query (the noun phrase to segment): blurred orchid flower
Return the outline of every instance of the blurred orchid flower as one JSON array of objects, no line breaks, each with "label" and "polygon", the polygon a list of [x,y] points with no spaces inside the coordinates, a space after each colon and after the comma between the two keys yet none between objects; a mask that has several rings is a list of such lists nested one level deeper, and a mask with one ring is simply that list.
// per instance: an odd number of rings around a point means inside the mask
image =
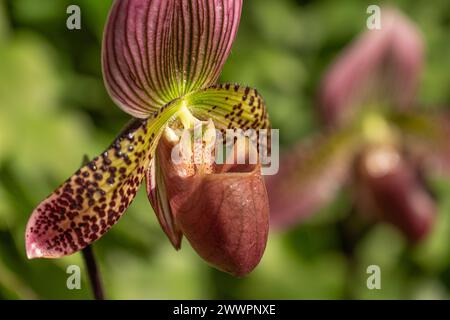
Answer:
[{"label": "blurred orchid flower", "polygon": [[264,102],[256,90],[232,84],[215,84],[228,56],[238,28],[243,0],[115,0],[104,33],[102,64],[106,88],[117,105],[135,118],[105,152],[80,169],[34,210],[26,228],[26,250],[29,258],[57,258],[79,251],[99,238],[117,222],[133,200],[142,181],[146,176],[148,196],[163,229],[176,249],[180,248],[183,234],[187,237],[193,247],[207,262],[224,271],[241,276],[251,271],[260,261],[266,245],[268,230],[268,200],[259,165],[248,166],[236,165],[225,170],[212,162],[215,149],[200,164],[191,158],[181,164],[172,164],[171,151],[182,135],[192,135],[192,129],[198,125],[208,127],[200,139],[210,139],[212,130],[269,128],[269,124]]},{"label": "blurred orchid flower", "polygon": [[319,105],[326,126],[320,135],[302,143],[283,158],[279,174],[268,178],[267,183],[272,223],[279,227],[287,227],[296,224],[320,209],[334,198],[340,187],[349,184],[352,188],[354,205],[360,212],[395,225],[412,241],[420,240],[430,231],[435,217],[436,207],[421,178],[423,170],[437,169],[436,164],[448,165],[449,146],[448,141],[448,130],[443,116],[436,114],[424,114],[415,109],[415,93],[417,89],[423,58],[423,43],[421,35],[414,25],[404,16],[394,9],[383,9],[382,14],[382,29],[365,32],[348,48],[327,73],[321,87]]}]

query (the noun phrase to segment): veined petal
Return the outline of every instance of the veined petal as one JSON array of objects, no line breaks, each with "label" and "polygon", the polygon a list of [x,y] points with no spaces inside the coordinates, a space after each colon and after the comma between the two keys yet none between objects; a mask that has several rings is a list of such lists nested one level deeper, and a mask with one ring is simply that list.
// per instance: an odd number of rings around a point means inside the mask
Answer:
[{"label": "veined petal", "polygon": [[162,131],[169,118],[173,116],[179,107],[177,103],[173,103],[149,120],[134,120],[131,124],[114,142],[107,150],[80,169],[37,207],[33,212],[28,222],[26,230],[26,250],[29,258],[56,258],[71,254],[82,249],[99,238],[117,222],[133,200],[147,169],[154,152]]},{"label": "veined petal", "polygon": [[103,69],[106,86],[112,98],[123,110],[136,117],[144,118],[161,106],[192,91],[215,83],[228,56],[238,28],[242,7],[242,0],[116,0],[112,8],[105,30],[103,46]]},{"label": "veined petal", "polygon": [[195,116],[203,120],[212,119],[217,129],[221,130],[232,129],[240,129],[244,130],[251,129],[268,129],[270,126],[267,109],[264,100],[255,89],[244,87],[234,84],[221,84],[212,86],[208,88],[199,90],[186,96],[187,104]]},{"label": "veined petal", "polygon": [[185,94],[197,89],[210,85],[216,82],[228,57],[238,29],[242,8],[242,0],[176,0],[174,15],[175,19],[174,36],[170,54],[174,59],[174,65],[171,71],[174,76],[175,74],[180,94]]},{"label": "veined petal", "polygon": [[313,138],[308,144],[303,143],[285,152],[281,159],[279,174],[266,177],[266,186],[268,191],[272,225],[279,228],[287,228],[297,224],[316,212],[332,200],[339,189],[349,178],[349,174],[353,159],[359,146],[356,131],[348,129],[325,136]]},{"label": "veined petal", "polygon": [[322,115],[327,124],[334,125],[346,120],[354,114],[356,108],[366,105],[387,105],[399,108],[408,107],[415,98],[423,61],[423,43],[422,36],[414,24],[399,12],[393,9],[386,9],[381,10],[381,29],[366,31],[338,58],[326,75],[322,84],[319,98]]}]

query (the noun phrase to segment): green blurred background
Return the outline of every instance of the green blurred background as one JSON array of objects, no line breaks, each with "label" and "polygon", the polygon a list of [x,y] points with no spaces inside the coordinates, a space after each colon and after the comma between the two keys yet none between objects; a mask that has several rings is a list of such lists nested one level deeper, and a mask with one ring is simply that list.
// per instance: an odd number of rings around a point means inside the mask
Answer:
[{"label": "green blurred background", "polygon": [[[84,272],[81,291],[66,289],[66,268],[72,264],[84,265],[80,254],[57,260],[26,260],[24,247],[24,229],[29,215],[37,204],[77,169],[84,154],[95,156],[110,143],[129,117],[111,102],[103,86],[100,62],[102,30],[112,0],[0,0],[0,299],[76,299],[93,297]],[[346,225],[348,197],[344,191],[335,202],[301,226],[284,233],[271,233],[265,255],[259,267],[246,279],[237,279],[208,267],[185,242],[180,252],[175,252],[159,227],[143,188],[129,210],[115,227],[93,246],[98,257],[108,299],[209,299],[213,298],[250,299],[303,299],[308,298],[405,299],[450,298],[450,183],[437,178],[431,182],[439,204],[439,216],[434,231],[427,240],[415,247],[409,246],[397,231],[387,225],[378,225],[355,244],[351,257],[343,249],[342,225]],[[258,88],[266,99],[274,127],[280,128],[282,144],[286,147],[315,130],[318,124],[314,100],[320,78],[332,60],[366,26],[366,7],[374,1],[349,1],[244,0],[245,6],[237,40],[222,77],[222,81],[235,81]],[[416,22],[424,33],[427,45],[426,68],[419,96],[420,102],[433,108],[450,104],[450,1],[412,1],[394,2]],[[80,5],[82,13],[82,30],[69,31],[66,27],[66,7],[71,4]],[[366,268],[371,264],[380,265],[382,273],[382,290],[368,290]]]}]

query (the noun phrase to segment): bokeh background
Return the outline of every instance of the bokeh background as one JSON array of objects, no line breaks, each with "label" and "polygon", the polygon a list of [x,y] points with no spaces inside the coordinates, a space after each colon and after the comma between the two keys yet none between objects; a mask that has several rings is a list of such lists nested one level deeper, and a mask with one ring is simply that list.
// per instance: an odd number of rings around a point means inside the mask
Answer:
[{"label": "bokeh background", "polygon": [[[72,264],[84,265],[80,254],[57,260],[26,260],[24,247],[24,229],[31,210],[57,186],[77,169],[84,154],[92,156],[102,151],[113,139],[129,118],[110,101],[103,85],[100,62],[102,30],[112,0],[0,0],[0,299],[92,299],[87,276],[83,273],[82,289],[70,291],[66,287],[66,268]],[[439,214],[434,231],[425,241],[416,246],[410,246],[398,232],[390,226],[379,224],[354,244],[351,257],[345,252],[342,231],[348,221],[348,197],[344,190],[337,200],[303,224],[287,232],[271,232],[265,256],[259,266],[248,278],[237,279],[208,267],[185,242],[180,252],[175,252],[159,227],[143,188],[129,210],[115,227],[94,245],[108,298],[117,299],[201,299],[225,298],[236,299],[341,299],[407,299],[450,298],[450,182],[437,177],[430,182],[439,204]],[[314,102],[319,81],[330,62],[366,25],[366,7],[375,2],[355,1],[244,0],[245,6],[237,40],[222,77],[223,81],[235,81],[258,88],[266,99],[274,127],[281,130],[281,142],[285,148],[313,132],[318,124]],[[424,33],[427,47],[426,66],[418,101],[432,109],[450,105],[450,1],[404,1],[389,2],[399,7],[415,21]],[[66,27],[66,7],[71,4],[80,5],[82,12],[82,30],[70,32]],[[368,290],[366,268],[372,264],[380,265],[382,273],[382,290]]]}]

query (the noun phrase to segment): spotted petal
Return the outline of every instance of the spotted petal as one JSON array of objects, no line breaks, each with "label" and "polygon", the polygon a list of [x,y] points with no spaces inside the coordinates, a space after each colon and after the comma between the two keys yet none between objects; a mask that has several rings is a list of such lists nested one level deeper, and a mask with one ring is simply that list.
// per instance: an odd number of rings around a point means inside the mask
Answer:
[{"label": "spotted petal", "polygon": [[136,117],[144,118],[161,106],[192,91],[215,83],[228,56],[238,28],[243,0],[116,0],[113,6],[106,27],[103,46],[103,70],[107,88],[114,101],[125,111]]},{"label": "spotted petal", "polygon": [[56,258],[73,253],[82,249],[99,238],[117,222],[133,200],[140,185],[153,155],[161,133],[167,122],[178,110],[179,105],[175,102],[149,120],[134,120],[131,124],[113,143],[107,150],[80,169],[37,207],[30,218],[26,230],[26,250],[29,258]]},{"label": "spotted petal", "polygon": [[222,84],[212,86],[208,88],[200,90],[191,94],[186,97],[189,106],[195,116],[202,120],[212,119],[216,128],[220,130],[233,129],[268,129],[270,126],[268,115],[264,100],[257,90],[248,87],[244,87],[234,84]]},{"label": "spotted petal", "polygon": [[[215,85],[208,88],[199,90],[187,95],[183,98],[184,104],[193,114],[197,118],[205,121],[212,120],[216,129],[222,130],[231,129],[268,129],[270,125],[265,104],[263,99],[256,90],[246,87],[242,87],[238,85],[225,84],[223,85]],[[147,178],[146,176],[148,197],[155,211],[161,226],[175,248],[179,249],[181,245],[182,235],[180,230],[175,222],[175,218],[170,207],[167,192],[167,188],[161,170],[161,165],[160,161],[155,160],[147,172]],[[170,155],[166,154],[171,148],[159,146],[160,154],[156,154],[156,158],[169,159]],[[164,138],[161,144],[164,145]],[[163,166],[168,166],[164,162]]]}]

